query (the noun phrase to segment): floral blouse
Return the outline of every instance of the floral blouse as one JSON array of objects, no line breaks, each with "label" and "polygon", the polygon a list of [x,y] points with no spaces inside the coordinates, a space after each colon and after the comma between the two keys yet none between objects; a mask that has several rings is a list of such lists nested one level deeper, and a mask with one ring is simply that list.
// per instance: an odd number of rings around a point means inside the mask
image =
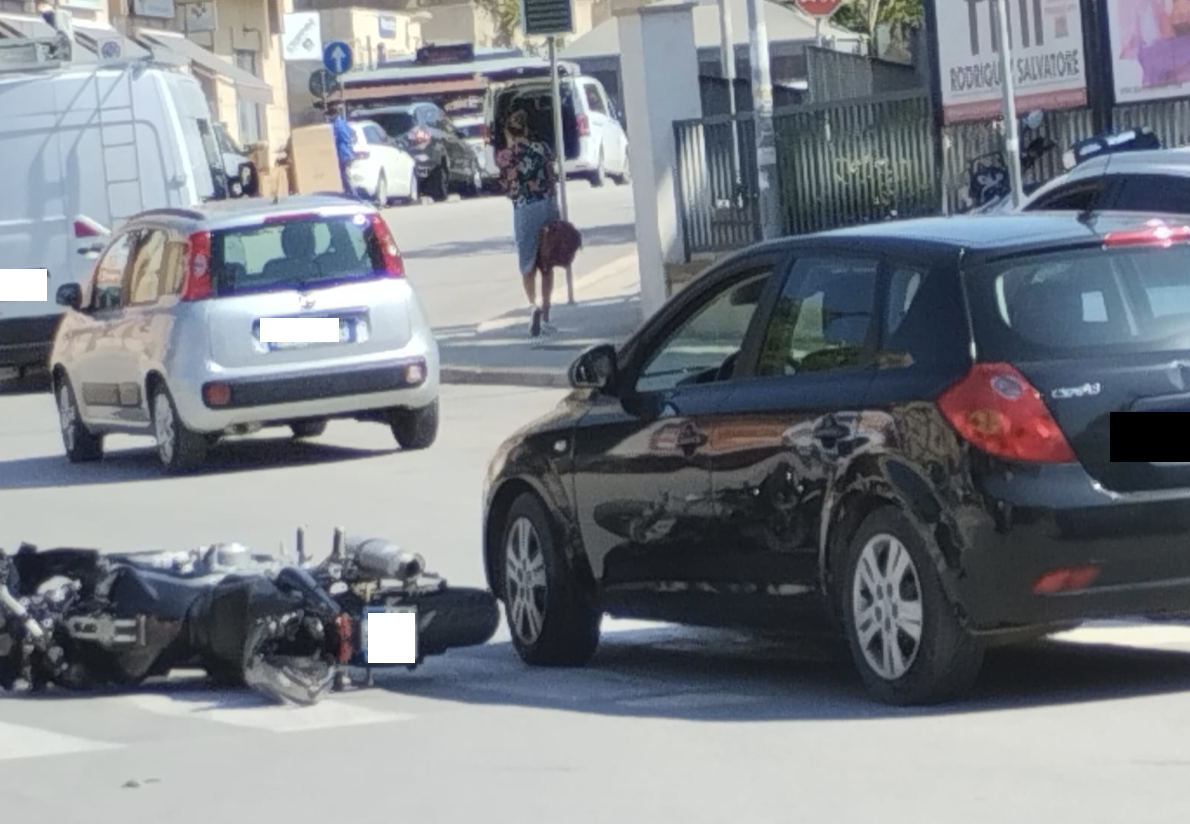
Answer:
[{"label": "floral blouse", "polygon": [[553,195],[556,180],[552,153],[546,144],[532,141],[519,144],[512,148],[501,151],[497,159],[501,169],[500,182],[503,191],[517,206],[541,201]]}]

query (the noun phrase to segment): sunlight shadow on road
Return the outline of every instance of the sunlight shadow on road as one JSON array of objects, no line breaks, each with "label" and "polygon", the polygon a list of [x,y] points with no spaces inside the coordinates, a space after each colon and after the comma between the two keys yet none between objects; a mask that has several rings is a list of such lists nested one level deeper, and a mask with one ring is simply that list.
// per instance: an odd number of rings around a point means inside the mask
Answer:
[{"label": "sunlight shadow on road", "polygon": [[[0,462],[0,490],[34,489],[108,484],[168,478],[152,447],[111,451],[95,464],[69,464],[64,455],[41,456]],[[283,438],[259,439],[254,438],[220,443],[210,453],[206,463],[190,472],[179,474],[179,478],[315,465],[380,457],[392,454],[397,449],[361,449]]]},{"label": "sunlight shadow on road", "polygon": [[974,693],[967,700],[929,708],[895,708],[868,699],[844,650],[798,649],[797,645],[749,643],[748,635],[677,628],[609,634],[593,662],[583,669],[532,669],[522,664],[509,643],[497,643],[431,660],[414,673],[378,673],[376,682],[388,690],[412,696],[465,703],[531,707],[607,715],[705,721],[828,720],[957,715],[1170,694],[1190,690],[1190,652],[1074,644],[1052,641],[991,651]]}]

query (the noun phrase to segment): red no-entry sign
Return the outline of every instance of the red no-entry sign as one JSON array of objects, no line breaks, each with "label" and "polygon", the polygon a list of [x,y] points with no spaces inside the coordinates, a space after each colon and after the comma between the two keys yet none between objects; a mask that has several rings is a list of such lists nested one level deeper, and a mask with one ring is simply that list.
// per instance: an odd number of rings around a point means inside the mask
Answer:
[{"label": "red no-entry sign", "polygon": [[810,16],[817,17],[827,17],[834,13],[840,4],[840,0],[795,0],[797,6]]}]

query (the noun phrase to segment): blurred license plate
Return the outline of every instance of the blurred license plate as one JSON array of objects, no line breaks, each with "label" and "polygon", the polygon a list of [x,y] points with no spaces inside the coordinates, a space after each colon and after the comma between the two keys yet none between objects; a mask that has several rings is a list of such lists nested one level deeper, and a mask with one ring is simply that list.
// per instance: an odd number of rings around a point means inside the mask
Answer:
[{"label": "blurred license plate", "polygon": [[[295,341],[279,342],[280,341],[267,343],[271,351],[281,350],[298,349],[312,346],[329,345],[324,341]],[[339,344],[352,342],[354,338],[354,326],[350,320],[341,320],[339,324]]]},{"label": "blurred license plate", "polygon": [[375,613],[411,613],[416,616],[418,610],[416,606],[374,606],[370,607],[366,607],[361,617],[360,628],[360,650],[366,659],[368,647],[368,635],[369,615]]}]

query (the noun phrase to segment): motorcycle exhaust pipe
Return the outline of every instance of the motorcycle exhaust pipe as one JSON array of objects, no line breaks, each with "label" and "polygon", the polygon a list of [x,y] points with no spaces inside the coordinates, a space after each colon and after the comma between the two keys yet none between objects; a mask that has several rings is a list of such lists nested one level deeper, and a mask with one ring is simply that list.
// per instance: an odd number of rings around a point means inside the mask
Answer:
[{"label": "motorcycle exhaust pipe", "polygon": [[45,633],[43,629],[30,615],[27,610],[9,591],[6,587],[0,587],[0,604],[23,623],[29,633],[35,640],[40,641],[44,639]]}]

